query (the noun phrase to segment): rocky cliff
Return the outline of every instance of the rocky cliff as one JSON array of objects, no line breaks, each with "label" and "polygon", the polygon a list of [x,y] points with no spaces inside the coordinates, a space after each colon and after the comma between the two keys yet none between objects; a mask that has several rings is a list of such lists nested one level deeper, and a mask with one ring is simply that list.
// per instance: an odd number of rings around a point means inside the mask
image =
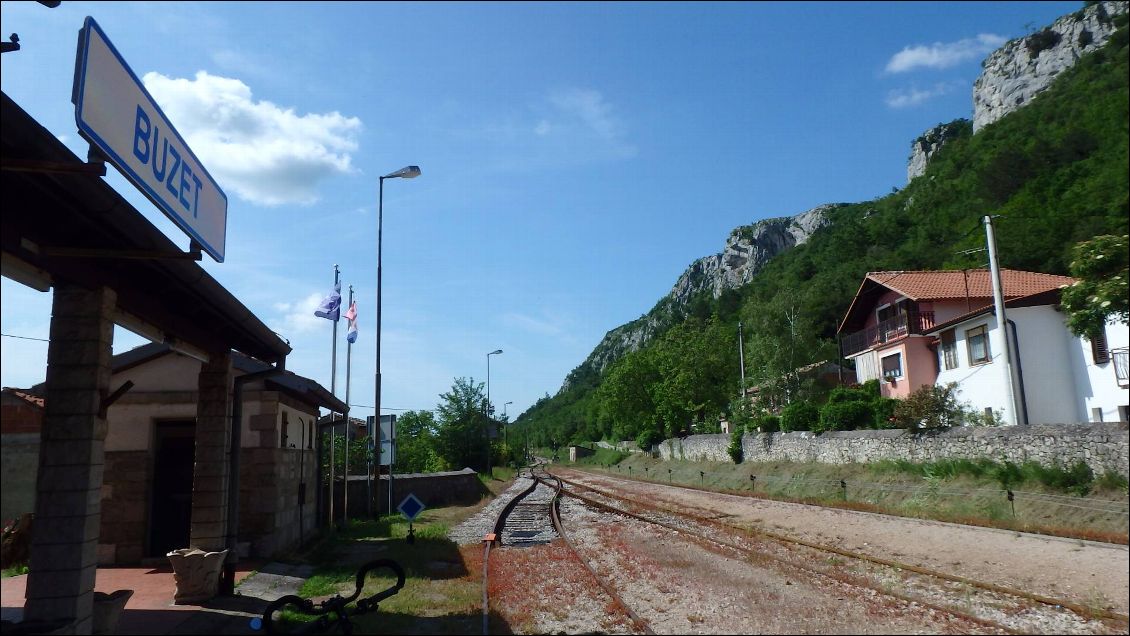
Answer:
[{"label": "rocky cliff", "polygon": [[611,364],[626,354],[638,350],[672,324],[672,319],[702,293],[708,293],[716,300],[725,290],[736,289],[751,281],[771,258],[806,241],[815,231],[828,224],[827,213],[838,204],[823,205],[795,216],[769,219],[737,228],[730,233],[722,252],[695,260],[679,278],[669,294],[659,301],[650,312],[638,319],[609,331],[585,361],[566,378],[561,390],[567,390],[579,375],[587,371],[602,373]]},{"label": "rocky cliff", "polygon": [[911,154],[908,161],[907,176],[907,183],[924,173],[929,160],[949,141],[958,137],[967,132],[970,122],[966,119],[959,119],[952,122],[939,125],[927,131],[921,136],[912,142]]},{"label": "rocky cliff", "polygon": [[1057,75],[1074,64],[1081,56],[1102,46],[1114,31],[1113,16],[1127,13],[1128,2],[1099,2],[1057,20],[1052,25],[1025,37],[1012,40],[993,53],[982,63],[983,71],[975,83],[973,92],[974,110],[973,129],[974,133],[1028,103],[1051,84]]}]

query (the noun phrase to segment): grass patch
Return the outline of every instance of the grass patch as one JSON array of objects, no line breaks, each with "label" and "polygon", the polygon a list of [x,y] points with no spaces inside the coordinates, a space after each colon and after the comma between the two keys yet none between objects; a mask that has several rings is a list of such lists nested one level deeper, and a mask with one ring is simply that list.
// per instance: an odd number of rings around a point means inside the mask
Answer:
[{"label": "grass patch", "polygon": [[29,570],[27,564],[19,564],[3,569],[0,573],[0,578],[7,578],[27,574]]},{"label": "grass patch", "polygon": [[[309,563],[315,566],[314,573],[299,590],[299,596],[320,601],[335,594],[346,596],[353,593],[357,569],[364,563],[377,558],[393,559],[406,571],[406,583],[398,594],[381,602],[377,612],[349,616],[355,633],[388,634],[457,634],[476,633],[481,630],[481,544],[459,547],[447,538],[449,529],[479,511],[489,498],[473,506],[456,506],[425,510],[412,525],[414,542],[407,543],[409,523],[399,515],[381,517],[376,520],[352,520],[342,528],[329,532],[308,546],[305,552],[288,555],[288,561]],[[395,574],[383,569],[369,574],[360,599],[395,585]],[[493,494],[503,490],[508,484],[500,479],[512,479],[513,470],[496,468],[492,476],[481,474],[480,478]],[[279,619],[293,628],[314,618],[287,608],[280,613]],[[492,616],[492,632],[511,633],[501,617]]]},{"label": "grass patch", "polygon": [[[1096,478],[1085,465],[1050,468],[1036,464],[957,459],[922,463],[903,460],[841,465],[779,462],[731,464],[721,462],[669,461],[633,453],[614,463],[602,462],[591,456],[575,463],[563,461],[556,462],[627,478],[775,499],[1046,534],[1127,544],[1130,521],[1125,513],[1128,491],[1126,478],[1108,472]],[[1014,501],[1007,499],[1007,490],[1013,490]]]}]

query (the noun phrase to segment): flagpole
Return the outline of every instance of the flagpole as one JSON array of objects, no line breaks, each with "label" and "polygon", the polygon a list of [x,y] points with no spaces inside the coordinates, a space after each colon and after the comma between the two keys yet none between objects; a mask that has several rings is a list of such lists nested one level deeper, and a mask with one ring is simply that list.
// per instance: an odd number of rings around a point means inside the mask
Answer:
[{"label": "flagpole", "polygon": [[[343,520],[347,523],[348,517],[349,461],[350,420],[347,409],[346,416],[344,458],[344,475],[345,483],[343,499]],[[350,394],[351,356],[352,342],[347,339],[347,349],[346,394],[346,405],[349,406]],[[349,285],[349,307],[352,308],[353,300],[353,286]]]},{"label": "flagpole", "polygon": [[[331,529],[335,523],[334,508],[334,501],[336,493],[335,466],[334,462],[335,456],[334,450],[335,442],[336,417],[331,409],[330,444],[330,479],[329,518]],[[331,366],[331,395],[336,396],[336,354],[337,320],[333,320]],[[334,264],[334,285],[335,291],[339,283],[339,266]]]}]

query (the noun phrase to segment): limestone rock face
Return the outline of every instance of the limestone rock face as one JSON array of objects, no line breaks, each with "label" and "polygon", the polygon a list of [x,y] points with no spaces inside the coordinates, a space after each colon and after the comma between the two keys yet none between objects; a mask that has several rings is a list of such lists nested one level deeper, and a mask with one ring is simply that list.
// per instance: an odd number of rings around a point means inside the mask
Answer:
[{"label": "limestone rock face", "polygon": [[929,161],[947,142],[961,135],[962,129],[969,124],[968,120],[961,119],[945,124],[941,124],[927,131],[911,143],[911,154],[908,161],[907,176],[908,183],[916,177],[922,175],[925,171]]},{"label": "limestone rock face", "polygon": [[601,373],[611,364],[628,353],[638,350],[649,342],[664,327],[670,324],[670,317],[684,307],[701,292],[709,292],[716,300],[725,290],[735,289],[751,281],[756,274],[771,258],[806,241],[816,231],[828,223],[827,212],[835,208],[838,204],[826,204],[795,216],[769,219],[737,228],[731,232],[721,253],[699,259],[693,262],[678,279],[670,293],[658,302],[650,312],[638,319],[609,331],[585,361],[566,378],[561,390],[566,391],[581,372],[592,370]]},{"label": "limestone rock face", "polygon": [[975,83],[973,92],[974,108],[973,129],[974,133],[1028,103],[1051,84],[1058,74],[1070,67],[1083,55],[1103,46],[1115,30],[1112,17],[1127,13],[1128,2],[1107,1],[1098,3],[1074,13],[1061,17],[1050,26],[1026,37],[1012,40],[990,55],[982,64],[984,70]]},{"label": "limestone rock face", "polygon": [[814,231],[826,223],[826,212],[836,206],[824,205],[795,216],[764,220],[752,225],[740,227],[731,232],[721,253],[698,259],[681,275],[669,295],[677,304],[684,305],[700,292],[708,290],[716,300],[726,290],[738,288],[751,281],[756,273],[773,257],[797,245],[804,243]]}]

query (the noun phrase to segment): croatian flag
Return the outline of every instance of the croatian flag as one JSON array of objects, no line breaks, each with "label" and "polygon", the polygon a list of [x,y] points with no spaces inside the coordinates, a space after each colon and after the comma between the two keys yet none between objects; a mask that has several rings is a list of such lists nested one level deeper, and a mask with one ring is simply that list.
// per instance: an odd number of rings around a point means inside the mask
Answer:
[{"label": "croatian flag", "polygon": [[350,344],[355,343],[358,333],[356,319],[357,314],[356,303],[354,300],[344,315],[348,322],[347,340]]},{"label": "croatian flag", "polygon": [[341,302],[340,287],[339,282],[331,294],[324,298],[314,313],[317,317],[329,319],[335,322],[339,320],[340,306]]}]

